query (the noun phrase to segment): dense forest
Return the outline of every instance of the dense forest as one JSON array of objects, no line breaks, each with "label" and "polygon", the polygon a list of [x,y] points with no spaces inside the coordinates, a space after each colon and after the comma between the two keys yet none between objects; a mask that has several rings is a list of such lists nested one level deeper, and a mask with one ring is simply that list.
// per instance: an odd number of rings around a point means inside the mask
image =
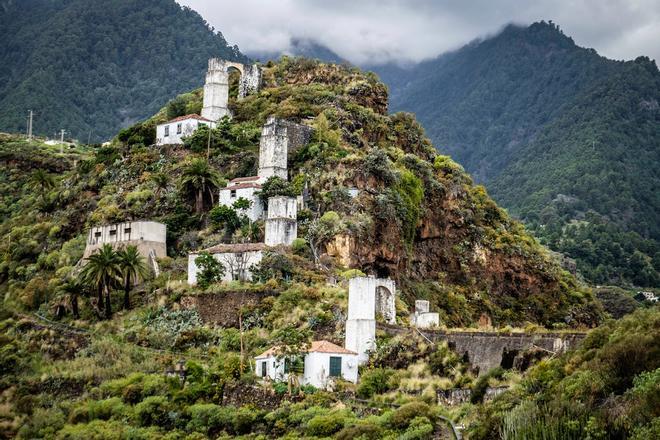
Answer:
[{"label": "dense forest", "polygon": [[67,136],[87,142],[91,135],[92,142],[108,140],[121,127],[126,127],[154,113],[173,96],[202,85],[208,58],[215,56],[237,61],[245,59],[236,46],[230,47],[221,34],[216,32],[194,11],[180,6],[173,0],[0,0],[0,57],[3,61],[0,67],[0,131],[25,132],[27,111],[34,110],[34,133],[51,136],[62,129],[67,130]]},{"label": "dense forest", "polygon": [[517,217],[523,219],[542,242],[575,259],[582,274],[592,282],[657,286],[660,282],[659,225],[660,198],[656,189],[660,186],[660,73],[654,62],[644,57],[628,62],[611,61],[600,56],[592,49],[580,48],[553,23],[539,22],[528,27],[508,26],[497,36],[470,44],[459,50],[408,69],[391,66],[376,68],[392,91],[392,110],[414,111],[439,151],[450,154],[480,182],[485,184],[495,199]]}]

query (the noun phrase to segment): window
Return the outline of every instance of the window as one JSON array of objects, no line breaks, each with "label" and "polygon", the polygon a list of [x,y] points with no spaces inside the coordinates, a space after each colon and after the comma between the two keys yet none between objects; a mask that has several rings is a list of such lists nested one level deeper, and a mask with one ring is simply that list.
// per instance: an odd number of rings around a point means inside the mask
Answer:
[{"label": "window", "polygon": [[230,197],[232,198],[236,198],[237,192],[236,194],[236,190],[230,190]]},{"label": "window", "polygon": [[340,357],[335,357],[331,356],[330,358],[329,373],[330,377],[341,377],[342,367],[342,358]]},{"label": "window", "polygon": [[117,232],[116,230],[110,230],[109,233],[110,236],[115,236]]},{"label": "window", "polygon": [[167,125],[166,127],[165,125],[164,132],[164,136],[167,137],[169,136],[169,125]]},{"label": "window", "polygon": [[267,375],[267,362],[265,361],[264,360],[261,364],[261,375],[262,377],[266,377]]},{"label": "window", "polygon": [[130,228],[125,228],[124,231],[125,234],[130,234],[131,232],[131,228],[129,227]]},{"label": "window", "polygon": [[101,237],[102,233],[99,231],[100,232],[95,232],[94,236],[97,238]]},{"label": "window", "polygon": [[181,134],[182,132],[182,123],[178,123],[177,126],[177,134]]}]

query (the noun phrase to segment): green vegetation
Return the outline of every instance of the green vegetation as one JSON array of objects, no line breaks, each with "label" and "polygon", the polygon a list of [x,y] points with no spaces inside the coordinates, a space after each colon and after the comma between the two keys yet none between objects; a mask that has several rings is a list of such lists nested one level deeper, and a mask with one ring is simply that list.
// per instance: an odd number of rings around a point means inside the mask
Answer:
[{"label": "green vegetation", "polygon": [[[86,143],[89,137],[94,142],[108,139],[120,129],[151,115],[166,103],[174,93],[183,93],[202,84],[208,58],[217,57],[237,61],[247,60],[236,47],[229,46],[221,34],[213,29],[193,10],[179,6],[174,0],[31,0],[3,2],[0,12],[0,57],[3,61],[0,71],[0,131],[25,132],[25,119],[29,108],[35,111],[34,128],[36,133],[51,134],[65,127],[71,137]],[[198,112],[201,108],[189,107],[178,101],[167,107],[170,115]],[[135,140],[146,145],[151,144],[155,134],[147,127]]]},{"label": "green vegetation", "polygon": [[599,284],[660,286],[660,230],[658,224],[660,201],[656,190],[659,186],[660,140],[660,73],[655,63],[644,56],[629,62],[611,61],[600,56],[592,49],[580,48],[553,23],[539,22],[528,27],[508,26],[498,35],[421,64],[412,70],[382,69],[382,74],[392,91],[393,109],[415,112],[440,151],[451,155],[479,181],[486,184],[496,201],[525,222],[543,244],[576,260],[579,271],[589,281]]},{"label": "green vegetation", "polygon": [[632,438],[640,439],[657,437],[658,433],[660,371],[660,310],[656,307],[648,310],[640,310],[617,321],[610,321],[591,332],[580,348],[555,359],[543,361],[531,370],[518,386],[482,408],[477,424],[471,429],[470,438],[492,438],[500,433],[505,440],[536,439]]},{"label": "green vegetation", "polygon": [[[293,373],[288,381],[264,384],[255,376],[253,357],[276,345],[279,355],[292,358],[291,371],[310,340],[344,341],[348,278],[365,273],[397,278],[398,325],[406,326],[412,300],[426,297],[446,325],[476,326],[483,317],[498,326],[592,327],[604,316],[589,289],[563,270],[520,224],[511,219],[448,157],[438,156],[411,115],[386,115],[387,89],[373,76],[348,67],[287,58],[264,67],[264,90],[241,100],[230,98],[234,119],[222,122],[224,134],[260,126],[271,113],[317,127],[310,149],[289,162],[290,182],[271,180],[262,188],[262,193],[299,195],[304,187],[309,201],[299,215],[299,238],[293,247],[269,248],[253,270],[254,281],[219,282],[226,266],[202,250],[221,243],[260,241],[262,223],[245,221],[246,200],[222,209],[216,206],[217,189],[223,182],[256,173],[257,143],[252,135],[242,138],[219,134],[209,151],[191,146],[144,146],[147,129],[171,111],[199,103],[199,90],[185,95],[150,119],[123,131],[109,146],[60,150],[13,136],[0,135],[0,234],[8,238],[0,244],[0,292],[5,300],[0,314],[0,436],[22,438],[161,438],[166,439],[243,438],[344,438],[423,439],[447,429],[440,416],[470,422],[489,406],[478,402],[451,411],[436,404],[437,391],[471,387],[478,397],[489,386],[521,382],[520,372],[506,371],[478,380],[466,361],[444,344],[435,345],[412,330],[395,337],[382,334],[358,385],[337,381],[333,393],[298,384]],[[135,219],[149,219],[167,224],[168,256],[159,260],[160,276],[147,277],[134,251],[103,248],[80,266],[89,226]],[[189,304],[212,297],[225,325],[205,324],[206,315]],[[189,287],[185,282],[189,252],[199,252],[200,284]],[[479,430],[499,429],[496,415],[480,418]]]}]

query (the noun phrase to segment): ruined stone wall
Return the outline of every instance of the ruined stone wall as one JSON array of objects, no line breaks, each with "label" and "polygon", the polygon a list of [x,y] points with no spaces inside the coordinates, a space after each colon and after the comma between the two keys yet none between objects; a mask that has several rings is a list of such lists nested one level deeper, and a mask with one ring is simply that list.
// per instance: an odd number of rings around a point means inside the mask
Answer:
[{"label": "ruined stone wall", "polygon": [[[560,354],[577,347],[582,340],[586,337],[586,333],[535,333],[503,334],[491,332],[450,332],[427,330],[420,330],[424,335],[434,342],[446,341],[451,349],[461,356],[465,357],[473,369],[481,375],[498,366],[509,368],[513,365],[516,355],[528,350],[540,350],[550,355],[554,353]],[[406,328],[379,324],[379,328],[391,334],[401,334],[410,331]]]},{"label": "ruined stone wall", "polygon": [[186,296],[181,299],[181,306],[186,309],[196,309],[204,323],[215,324],[224,327],[233,327],[238,328],[239,324],[239,317],[238,313],[241,308],[246,306],[250,307],[257,306],[264,298],[275,295],[275,292],[270,291],[266,292],[245,292],[237,291],[224,293],[212,294],[213,293],[191,296]]},{"label": "ruined stone wall", "polygon": [[252,93],[258,91],[261,86],[262,80],[262,75],[261,68],[255,64],[250,65],[244,65],[239,85],[239,92],[238,97],[243,98]]},{"label": "ruined stone wall", "polygon": [[264,125],[262,129],[262,133],[260,141],[259,168],[258,174],[263,182],[272,176],[277,176],[286,180],[288,177],[287,165],[289,156],[295,153],[298,148],[305,145],[310,141],[313,131],[311,127],[272,117],[270,117]]},{"label": "ruined stone wall", "polygon": [[290,246],[297,237],[297,202],[295,197],[289,197],[279,196],[268,199],[268,209],[267,218],[265,224],[265,245],[270,246],[285,245]]},{"label": "ruined stone wall", "polygon": [[[456,388],[457,389],[443,390],[437,390],[437,402],[439,405],[454,406],[469,402],[472,395],[472,389]],[[488,387],[485,392],[483,399],[486,402],[493,400],[497,396],[506,391],[509,387],[503,386],[501,387]]]}]

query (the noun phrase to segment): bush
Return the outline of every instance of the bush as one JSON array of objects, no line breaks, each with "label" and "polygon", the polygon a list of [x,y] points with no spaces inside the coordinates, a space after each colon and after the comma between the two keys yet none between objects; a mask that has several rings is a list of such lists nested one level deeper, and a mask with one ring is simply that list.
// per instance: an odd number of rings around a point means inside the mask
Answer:
[{"label": "bush", "polygon": [[371,424],[360,424],[345,427],[334,437],[338,440],[351,440],[355,439],[366,440],[378,440],[382,438],[382,430],[379,426]]},{"label": "bush", "polygon": [[168,415],[170,409],[168,401],[164,396],[153,396],[147,398],[135,406],[135,415],[140,426],[159,426],[163,427],[171,425]]},{"label": "bush", "polygon": [[410,423],[408,428],[403,435],[398,438],[401,440],[422,440],[431,438],[434,431],[434,427],[430,420],[426,417],[415,417]]},{"label": "bush", "polygon": [[187,412],[190,418],[186,428],[189,431],[193,431],[200,432],[213,437],[221,431],[229,428],[233,426],[233,420],[236,410],[232,407],[224,407],[213,404],[195,404],[187,408]]},{"label": "bush", "polygon": [[319,415],[315,416],[308,422],[306,432],[308,435],[320,437],[327,437],[339,431],[344,427],[346,415],[344,412],[337,411],[326,415]]},{"label": "bush", "polygon": [[390,423],[394,429],[404,429],[408,427],[415,418],[428,418],[430,409],[428,404],[421,402],[412,402],[402,406],[393,412],[390,418]]},{"label": "bush", "polygon": [[381,394],[391,389],[395,388],[396,384],[392,383],[395,376],[395,370],[388,368],[375,368],[373,369],[367,370],[362,373],[360,383],[357,389],[357,395],[361,398],[369,398],[376,394]]},{"label": "bush", "polygon": [[473,387],[472,392],[470,398],[472,404],[481,403],[489,385],[489,380],[492,378],[501,378],[504,373],[504,369],[501,367],[497,367],[492,369],[486,374],[479,377]]},{"label": "bush", "polygon": [[199,269],[197,276],[197,283],[203,290],[211,284],[221,281],[225,271],[225,267],[208,252],[201,252],[195,260],[195,263]]}]

